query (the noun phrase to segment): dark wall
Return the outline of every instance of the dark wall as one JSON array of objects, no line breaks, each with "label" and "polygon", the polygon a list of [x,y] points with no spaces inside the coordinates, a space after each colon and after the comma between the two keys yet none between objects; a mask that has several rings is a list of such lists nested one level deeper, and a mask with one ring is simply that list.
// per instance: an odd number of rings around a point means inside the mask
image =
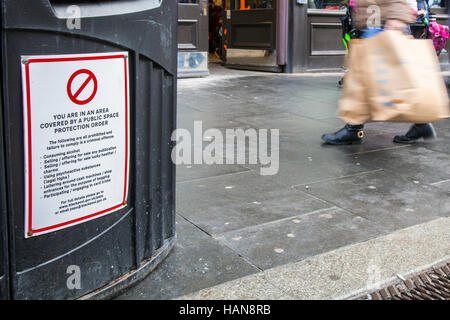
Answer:
[{"label": "dark wall", "polygon": [[[288,50],[288,63],[286,71],[290,73],[314,71],[341,71],[345,61],[346,50],[342,40],[342,31],[340,18],[345,16],[345,12],[340,10],[329,10],[309,9],[307,4],[301,5],[296,3],[296,0],[289,0]],[[439,9],[433,8],[432,11],[436,13],[437,22],[444,25],[448,25],[448,16],[446,8]],[[442,69],[449,70],[449,61],[450,55],[447,53],[442,53],[440,57],[441,65]],[[446,47],[447,51],[450,51],[450,41],[448,41]]]},{"label": "dark wall", "polygon": [[295,0],[291,0],[289,3],[288,34],[288,61],[286,71],[290,73],[302,72],[306,70],[307,60],[306,51],[307,53],[307,32],[305,32],[307,15],[307,5],[298,5]]},{"label": "dark wall", "polygon": [[320,70],[340,70],[343,63],[346,52],[342,40],[341,22],[339,18],[345,15],[344,11],[330,10],[324,10],[308,9],[306,5],[298,5],[295,0],[289,3],[290,7],[289,28],[289,58],[288,72],[302,72]]},{"label": "dark wall", "polygon": [[306,53],[307,57],[307,70],[336,70],[341,71],[341,67],[343,66],[346,53],[345,47],[342,41],[342,30],[340,18],[346,15],[344,12],[335,10],[315,10],[311,9],[308,10],[307,27],[307,49]]}]

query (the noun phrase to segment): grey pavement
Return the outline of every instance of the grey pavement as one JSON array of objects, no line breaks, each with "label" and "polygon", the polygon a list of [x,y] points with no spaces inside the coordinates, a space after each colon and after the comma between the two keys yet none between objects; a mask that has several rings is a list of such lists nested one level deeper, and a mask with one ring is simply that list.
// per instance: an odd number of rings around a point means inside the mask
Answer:
[{"label": "grey pavement", "polygon": [[213,165],[181,165],[177,167],[177,243],[169,257],[143,281],[120,295],[116,299],[294,299],[321,299],[348,298],[389,280],[398,273],[406,274],[450,257],[450,118],[435,124],[439,139],[406,146],[394,144],[391,140],[395,134],[406,132],[410,124],[372,123],[367,125],[365,141],[359,145],[334,147],[321,144],[321,133],[337,131],[344,123],[335,117],[340,90],[336,85],[341,74],[323,74],[293,75],[224,70],[216,66],[209,78],[178,80],[178,127],[193,131],[194,121],[202,121],[203,129],[216,128],[223,131],[228,128],[280,129],[280,165],[278,175],[261,176],[259,164]]}]

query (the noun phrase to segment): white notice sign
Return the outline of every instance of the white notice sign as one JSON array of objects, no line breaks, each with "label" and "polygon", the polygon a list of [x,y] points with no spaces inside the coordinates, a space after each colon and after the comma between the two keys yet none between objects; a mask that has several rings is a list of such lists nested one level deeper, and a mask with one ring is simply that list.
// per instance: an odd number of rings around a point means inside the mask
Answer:
[{"label": "white notice sign", "polygon": [[128,52],[115,52],[113,53],[47,56],[22,56],[22,79],[24,110],[25,182],[25,237],[32,237],[75,225],[109,214],[126,206],[128,188],[129,152],[129,121]]}]

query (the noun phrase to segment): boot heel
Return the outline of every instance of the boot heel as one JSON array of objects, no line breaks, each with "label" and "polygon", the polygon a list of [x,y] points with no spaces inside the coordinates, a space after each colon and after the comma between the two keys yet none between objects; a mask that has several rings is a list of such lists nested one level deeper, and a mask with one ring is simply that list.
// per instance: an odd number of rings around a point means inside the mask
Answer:
[{"label": "boot heel", "polygon": [[426,134],[423,136],[424,141],[425,140],[432,140],[437,138],[437,135],[435,130],[433,126],[431,124],[430,126],[430,131]]},{"label": "boot heel", "polygon": [[333,134],[326,134],[322,135],[322,139],[325,143],[333,145],[347,145],[356,143],[360,143],[364,136],[363,125],[352,125],[346,124],[342,129]]}]

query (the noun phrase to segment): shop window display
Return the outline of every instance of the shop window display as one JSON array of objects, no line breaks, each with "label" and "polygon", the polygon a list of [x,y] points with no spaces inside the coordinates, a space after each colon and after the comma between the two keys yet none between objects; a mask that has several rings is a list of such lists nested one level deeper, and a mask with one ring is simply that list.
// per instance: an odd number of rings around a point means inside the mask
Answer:
[{"label": "shop window display", "polygon": [[232,7],[232,10],[243,10],[262,9],[270,9],[274,7],[274,2],[277,0],[230,0],[230,3]]},{"label": "shop window display", "polygon": [[447,6],[447,0],[429,0],[428,2],[431,8],[446,8]]},{"label": "shop window display", "polygon": [[[346,1],[344,0],[308,0],[308,7],[312,9],[345,9]],[[430,8],[447,8],[447,4],[448,0],[428,0],[428,1]],[[409,3],[416,3],[416,0],[405,0]]]},{"label": "shop window display", "polygon": [[312,9],[318,9],[333,10],[345,9],[345,2],[342,0],[308,0],[308,7]]},{"label": "shop window display", "polygon": [[252,9],[260,9],[273,8],[273,3],[272,5],[273,0],[246,0],[245,3],[246,7]]}]

